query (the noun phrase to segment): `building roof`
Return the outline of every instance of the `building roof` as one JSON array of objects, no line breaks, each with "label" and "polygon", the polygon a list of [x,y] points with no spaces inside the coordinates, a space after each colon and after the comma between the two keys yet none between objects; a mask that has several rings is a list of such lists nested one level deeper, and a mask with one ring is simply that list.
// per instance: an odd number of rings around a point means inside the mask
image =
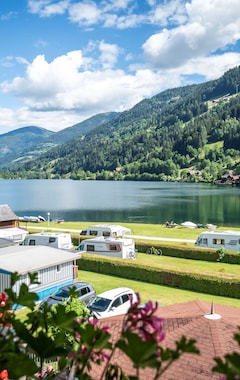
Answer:
[{"label": "building roof", "polygon": [[[164,327],[166,334],[163,346],[171,348],[175,348],[175,341],[179,340],[183,335],[189,338],[193,338],[197,341],[196,345],[200,351],[200,355],[190,354],[184,354],[161,376],[161,380],[177,379],[186,380],[200,380],[219,379],[220,375],[211,371],[215,364],[214,357],[224,357],[225,354],[235,351],[239,351],[239,347],[232,336],[238,331],[237,327],[240,326],[240,308],[235,308],[217,304],[213,306],[214,312],[212,314],[212,304],[207,302],[199,301],[191,301],[185,303],[159,307],[157,313],[157,315],[164,318]],[[114,341],[119,337],[122,325],[123,316],[99,320],[99,324],[103,326],[108,325]],[[131,363],[125,355],[118,351],[114,354],[113,361],[119,364],[128,375],[134,375],[135,373]],[[140,379],[144,380],[153,378],[153,371],[149,368],[140,370]],[[93,376],[95,380],[99,379],[99,368],[95,367]],[[219,319],[210,318],[216,315]]]},{"label": "building roof", "polygon": [[67,262],[69,262],[80,258],[80,253],[77,251],[68,251],[50,247],[46,246],[42,246],[13,246],[2,248],[0,250],[0,271],[2,270],[10,273],[17,272],[22,275],[27,273],[37,271],[49,267]]},{"label": "building roof", "polygon": [[10,208],[7,204],[3,204],[5,205],[0,205],[0,222],[8,221],[12,220],[16,220],[19,218],[16,215]]}]

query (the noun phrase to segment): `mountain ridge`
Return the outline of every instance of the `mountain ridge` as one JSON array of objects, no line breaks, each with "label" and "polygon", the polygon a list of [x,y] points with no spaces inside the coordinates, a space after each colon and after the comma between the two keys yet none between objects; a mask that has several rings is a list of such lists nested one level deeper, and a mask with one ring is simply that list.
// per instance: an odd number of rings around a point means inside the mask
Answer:
[{"label": "mountain ridge", "polygon": [[[77,137],[59,146],[49,150],[41,156],[41,163],[34,161],[29,161],[24,165],[15,167],[11,174],[13,176],[41,177],[48,178],[149,180],[188,180],[212,182],[215,178],[231,168],[240,173],[239,154],[240,128],[240,100],[236,85],[240,82],[240,66],[228,71],[221,77],[212,81],[166,90],[148,99],[144,99],[129,110],[121,113],[111,120],[91,129],[88,133]],[[189,177],[189,173],[195,173]]]},{"label": "mountain ridge", "polygon": [[57,132],[50,131],[41,127],[33,126],[28,126],[13,130],[4,134],[0,135],[0,168],[4,168],[8,169],[17,163],[23,163],[37,157],[41,154],[76,137],[87,133],[98,126],[118,116],[118,112],[108,112],[95,115],[81,122]]}]

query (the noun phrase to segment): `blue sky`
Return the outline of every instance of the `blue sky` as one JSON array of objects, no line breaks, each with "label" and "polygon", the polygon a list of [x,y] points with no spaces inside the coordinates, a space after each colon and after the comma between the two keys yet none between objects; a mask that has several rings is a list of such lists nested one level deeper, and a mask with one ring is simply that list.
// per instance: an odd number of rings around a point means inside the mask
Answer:
[{"label": "blue sky", "polygon": [[56,131],[68,127],[99,113],[113,111],[123,111],[130,108],[143,99],[159,93],[166,89],[202,82],[218,78],[226,71],[240,64],[240,0],[169,0],[163,1],[155,0],[0,0],[0,134],[22,127],[33,125]]}]

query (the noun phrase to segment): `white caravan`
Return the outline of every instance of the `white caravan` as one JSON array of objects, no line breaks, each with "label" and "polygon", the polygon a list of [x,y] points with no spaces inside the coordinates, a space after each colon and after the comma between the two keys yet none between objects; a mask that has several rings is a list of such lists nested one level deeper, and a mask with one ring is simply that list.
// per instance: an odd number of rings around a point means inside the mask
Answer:
[{"label": "white caravan", "polygon": [[2,247],[14,244],[19,244],[25,239],[28,234],[28,231],[24,229],[20,228],[16,228],[14,227],[12,228],[6,228],[0,229],[0,247]]},{"label": "white caravan", "polygon": [[136,257],[135,247],[135,243],[133,239],[125,238],[105,238],[101,235],[100,237],[83,240],[77,249],[79,251],[97,255],[107,256],[128,259],[135,259]]},{"label": "white caravan", "polygon": [[96,224],[98,225],[93,225],[88,227],[87,230],[85,230],[81,231],[80,235],[82,235],[96,237],[102,236],[106,238],[111,237],[124,237],[125,234],[130,234],[131,230],[127,228],[120,225],[116,225],[112,224],[113,225],[103,224]]},{"label": "white caravan", "polygon": [[22,243],[22,245],[41,245],[56,248],[68,250],[72,250],[73,246],[71,236],[69,233],[53,232],[52,233],[42,232],[43,233],[29,234]]},{"label": "white caravan", "polygon": [[233,231],[230,230],[226,231],[206,231],[201,233],[195,243],[195,246],[203,247],[221,249],[219,248],[224,248],[228,250],[236,251],[240,251],[240,231]]}]

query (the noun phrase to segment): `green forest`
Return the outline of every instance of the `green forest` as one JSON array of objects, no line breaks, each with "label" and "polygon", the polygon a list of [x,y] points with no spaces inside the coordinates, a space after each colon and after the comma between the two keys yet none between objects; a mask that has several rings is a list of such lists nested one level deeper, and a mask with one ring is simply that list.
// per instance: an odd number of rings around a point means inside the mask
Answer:
[{"label": "green forest", "polygon": [[16,166],[8,170],[1,170],[1,178],[68,178],[76,180],[86,179],[121,180],[176,181],[174,180],[212,182],[232,169],[235,175],[240,175],[240,93],[240,66],[226,72],[220,79],[198,84],[167,90],[151,98],[142,101],[112,120],[45,153],[38,158]]}]

